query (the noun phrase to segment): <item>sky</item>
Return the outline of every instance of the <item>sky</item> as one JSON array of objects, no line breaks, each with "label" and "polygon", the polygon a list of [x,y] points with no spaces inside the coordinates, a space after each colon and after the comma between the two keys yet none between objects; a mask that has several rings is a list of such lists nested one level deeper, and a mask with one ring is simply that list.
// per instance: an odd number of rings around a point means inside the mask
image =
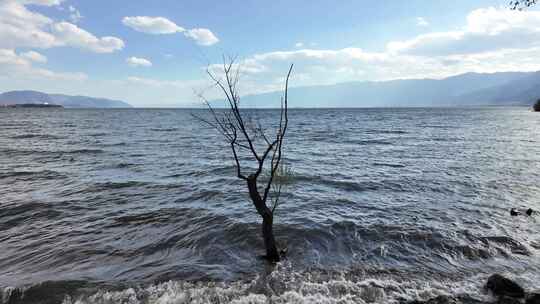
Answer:
[{"label": "sky", "polygon": [[227,0],[137,0],[0,0],[0,92],[27,89],[58,93],[119,99],[140,107],[172,107],[193,106],[200,103],[198,95],[202,94],[209,99],[220,97],[205,71],[210,70],[218,75],[224,56],[235,56],[242,73],[239,86],[240,94],[253,94],[283,89],[285,75],[290,64],[295,64],[290,86],[322,85],[353,81],[377,81],[412,78],[442,78],[466,72],[540,71],[540,10],[536,8],[520,11],[509,11],[508,0],[401,1],[319,0]]}]

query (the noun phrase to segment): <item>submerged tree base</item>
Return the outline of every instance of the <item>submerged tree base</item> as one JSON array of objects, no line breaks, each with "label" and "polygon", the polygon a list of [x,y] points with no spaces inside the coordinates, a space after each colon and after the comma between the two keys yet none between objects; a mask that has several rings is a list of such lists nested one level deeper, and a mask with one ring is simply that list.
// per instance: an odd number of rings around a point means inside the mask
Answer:
[{"label": "submerged tree base", "polygon": [[274,256],[274,257],[266,255],[259,255],[258,257],[263,260],[265,260],[270,263],[273,263],[271,264],[277,263],[285,259],[286,259],[287,252],[287,248],[285,248],[279,250],[279,254],[276,256],[278,257]]},{"label": "submerged tree base", "polygon": [[538,112],[540,112],[540,98],[533,106],[533,111]]}]

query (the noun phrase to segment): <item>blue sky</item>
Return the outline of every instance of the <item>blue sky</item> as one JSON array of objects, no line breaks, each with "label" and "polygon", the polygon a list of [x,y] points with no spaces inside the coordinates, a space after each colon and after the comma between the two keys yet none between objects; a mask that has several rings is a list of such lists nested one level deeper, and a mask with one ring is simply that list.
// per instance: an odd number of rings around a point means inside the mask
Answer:
[{"label": "blue sky", "polygon": [[540,12],[536,9],[519,12],[508,11],[508,0],[406,1],[238,1],[210,1],[38,0],[0,0],[0,90],[31,89],[54,93],[79,94],[120,99],[137,106],[189,106],[198,100],[194,92],[203,92],[209,99],[218,96],[205,74],[206,67],[215,72],[223,54],[237,54],[243,71],[241,93],[248,94],[276,90],[282,87],[287,65],[294,62],[296,66],[292,81],[293,86],[329,84],[348,81],[381,80],[405,78],[440,78],[466,72],[525,71],[540,70],[540,62],[537,55],[540,48]]}]

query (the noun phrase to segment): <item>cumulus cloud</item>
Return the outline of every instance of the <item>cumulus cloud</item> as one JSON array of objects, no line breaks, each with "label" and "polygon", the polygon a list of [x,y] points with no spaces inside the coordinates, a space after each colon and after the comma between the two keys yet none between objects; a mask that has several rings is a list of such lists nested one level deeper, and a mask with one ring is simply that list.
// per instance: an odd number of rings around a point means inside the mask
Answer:
[{"label": "cumulus cloud", "polygon": [[19,79],[38,79],[61,80],[68,80],[79,81],[87,79],[87,75],[83,73],[61,73],[41,68],[37,68],[32,65],[32,62],[42,62],[46,61],[46,57],[36,52],[31,51],[18,54],[12,49],[0,49],[0,74],[5,75],[9,75],[10,79],[16,78]]},{"label": "cumulus cloud", "polygon": [[109,53],[120,50],[124,47],[124,43],[121,39],[114,37],[105,37],[99,38],[71,23],[65,22],[60,22],[52,25],[51,30],[55,37],[59,45],[63,45],[70,46],[92,51],[98,53]]},{"label": "cumulus cloud", "polygon": [[[326,85],[352,81],[381,81],[397,79],[428,78],[438,79],[468,72],[489,73],[511,71],[535,71],[540,70],[540,61],[536,59],[540,47],[518,50],[514,49],[510,50],[487,52],[474,54],[433,57],[427,56],[416,56],[404,54],[394,54],[386,52],[370,52],[357,48],[350,48],[331,50],[318,50],[308,49],[289,51],[281,51],[256,54],[237,63],[243,76],[240,89],[242,94],[260,93],[282,89],[283,83],[283,76],[291,63],[295,62],[295,71],[292,77],[292,86]],[[217,75],[222,76],[222,64],[210,65],[210,71]]]},{"label": "cumulus cloud", "polygon": [[296,48],[300,48],[304,46],[304,43],[301,42],[297,42],[295,45]]},{"label": "cumulus cloud", "polygon": [[80,11],[75,8],[74,6],[70,5],[68,8],[70,14],[69,15],[69,19],[74,23],[78,23],[83,17],[80,12]]},{"label": "cumulus cloud", "polygon": [[197,28],[186,31],[184,34],[188,37],[191,38],[196,41],[197,44],[205,46],[209,46],[219,42],[219,40],[210,30],[203,28]]},{"label": "cumulus cloud", "polygon": [[424,27],[429,25],[429,23],[425,18],[421,17],[417,17],[416,20],[417,27],[418,26]]},{"label": "cumulus cloud", "polygon": [[171,81],[159,80],[148,78],[144,78],[132,76],[131,76],[127,78],[128,83],[138,84],[142,85],[155,87],[172,86],[174,87],[179,86],[183,86],[183,83],[179,81]]},{"label": "cumulus cloud", "polygon": [[33,51],[29,51],[20,54],[21,57],[29,60],[34,62],[41,63],[46,63],[47,61],[47,57],[37,52]]},{"label": "cumulus cloud", "polygon": [[151,67],[152,65],[151,61],[148,60],[144,58],[132,57],[130,57],[126,59],[127,64],[131,66],[132,67]]},{"label": "cumulus cloud", "polygon": [[51,19],[43,15],[29,11],[25,6],[13,1],[0,1],[0,48],[33,47],[48,48],[53,47],[56,43],[55,37],[49,32],[44,30],[54,22]]},{"label": "cumulus cloud", "polygon": [[193,39],[197,44],[205,46],[210,46],[220,41],[209,29],[203,28],[195,28],[187,30],[168,19],[163,17],[135,16],[133,17],[125,17],[121,20],[123,24],[139,32],[150,34],[167,34],[182,33],[187,37]]},{"label": "cumulus cloud", "polygon": [[136,17],[125,17],[122,19],[122,23],[127,26],[137,31],[150,34],[171,34],[185,31],[185,29],[179,26],[173,22],[166,18],[162,17],[134,16]]},{"label": "cumulus cloud", "polygon": [[121,39],[114,37],[105,37],[99,38],[85,30],[80,28],[74,24],[67,22],[56,22],[50,18],[41,14],[30,11],[24,4],[58,5],[61,1],[49,1],[41,0],[23,1],[5,0],[0,2],[0,48],[13,49],[21,47],[40,48],[46,49],[54,47],[67,46],[74,47],[99,53],[110,53],[124,48],[124,43]]},{"label": "cumulus cloud", "polygon": [[[472,11],[468,15],[464,26],[458,30],[442,32],[432,32],[418,36],[408,40],[387,43],[387,48],[377,52],[369,51],[358,48],[330,49],[301,49],[261,53],[250,56],[238,62],[238,66],[243,74],[242,93],[247,94],[281,89],[283,76],[291,62],[296,64],[292,84],[296,86],[333,84],[350,81],[377,81],[397,79],[424,78],[442,78],[462,73],[470,72],[487,73],[513,71],[540,71],[540,61],[537,54],[540,50],[540,11],[528,11],[516,12],[505,9],[486,8]],[[210,65],[210,70],[217,75],[222,74],[222,64]]]},{"label": "cumulus cloud", "polygon": [[473,10],[467,17],[467,22],[464,28],[460,30],[428,33],[409,40],[390,42],[387,47],[390,52],[422,56],[439,56],[471,54],[507,49],[521,49],[529,47],[535,47],[540,45],[540,11],[514,11],[506,9],[491,8]]},{"label": "cumulus cloud", "polygon": [[51,6],[56,6],[61,4],[61,3],[66,0],[16,0],[16,2],[17,2],[24,5],[32,5]]}]

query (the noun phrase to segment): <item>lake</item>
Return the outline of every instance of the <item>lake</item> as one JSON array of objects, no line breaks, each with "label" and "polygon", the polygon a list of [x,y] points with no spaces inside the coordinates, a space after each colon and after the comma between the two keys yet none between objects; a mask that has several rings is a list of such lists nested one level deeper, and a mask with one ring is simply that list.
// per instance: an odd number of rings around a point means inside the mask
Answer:
[{"label": "lake", "polygon": [[[464,295],[482,300],[490,299],[481,288],[492,273],[504,273],[529,289],[539,288],[540,276],[540,216],[509,216],[510,208],[540,210],[540,115],[522,107],[499,108],[291,109],[289,131],[285,144],[285,157],[292,172],[274,221],[277,242],[288,248],[287,258],[272,268],[258,257],[265,251],[260,234],[260,220],[249,200],[244,182],[236,177],[232,154],[217,132],[198,121],[191,114],[206,115],[202,110],[176,109],[0,109],[0,290],[5,300],[14,287],[30,288],[24,303],[34,303],[32,299],[64,299],[64,303],[187,303],[192,302],[233,303],[392,303],[444,294]],[[277,119],[278,110],[250,110],[251,116],[265,124]]]}]

